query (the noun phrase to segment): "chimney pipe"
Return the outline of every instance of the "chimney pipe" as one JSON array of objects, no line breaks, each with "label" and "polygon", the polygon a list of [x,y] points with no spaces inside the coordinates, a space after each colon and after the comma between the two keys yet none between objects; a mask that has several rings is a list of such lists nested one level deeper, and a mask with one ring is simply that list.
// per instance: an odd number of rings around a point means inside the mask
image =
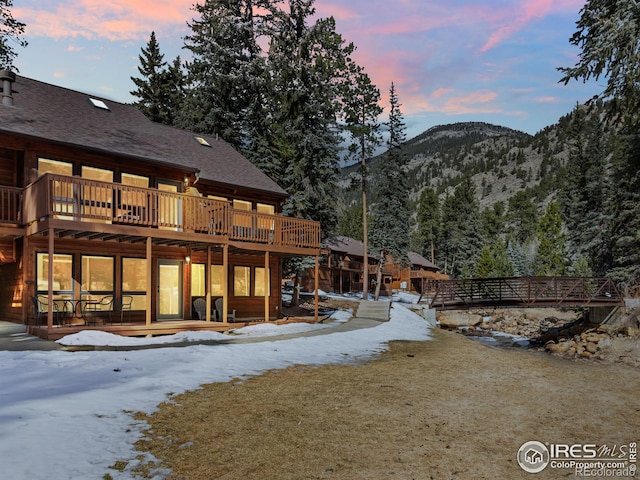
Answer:
[{"label": "chimney pipe", "polygon": [[12,106],[14,105],[12,93],[12,88],[11,84],[15,81],[16,76],[14,72],[7,70],[0,70],[0,82],[2,82],[2,105],[8,106]]}]

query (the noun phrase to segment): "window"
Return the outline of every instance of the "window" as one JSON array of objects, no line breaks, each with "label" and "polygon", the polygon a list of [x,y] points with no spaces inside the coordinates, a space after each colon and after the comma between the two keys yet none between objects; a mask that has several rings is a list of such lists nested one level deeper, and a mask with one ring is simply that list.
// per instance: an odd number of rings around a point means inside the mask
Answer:
[{"label": "window", "polygon": [[[112,204],[113,188],[109,185],[95,184],[85,185],[83,184],[80,190],[80,201],[82,217],[82,221],[87,221],[109,223],[112,216]],[[81,171],[83,178],[103,182],[113,183],[114,172],[110,170],[102,169],[83,165]]]},{"label": "window", "polygon": [[239,297],[250,296],[250,267],[238,266],[234,266],[234,296]]},{"label": "window", "polygon": [[[52,288],[54,295],[54,299],[66,299],[73,298],[73,260],[72,255],[66,254],[54,254],[53,259],[53,283]],[[48,278],[49,272],[49,257],[47,253],[36,253],[36,268],[37,290],[37,295],[47,295],[49,286]]]},{"label": "window", "polygon": [[122,258],[122,295],[130,295],[133,297],[132,310],[146,310],[147,286],[147,276],[146,272],[147,268],[147,260],[138,258]]},{"label": "window", "polygon": [[210,281],[211,295],[214,296],[224,296],[224,267],[221,265],[211,265],[211,283]]},{"label": "window", "polygon": [[233,202],[233,208],[239,210],[247,211],[251,211],[252,210],[252,206],[251,202],[240,200],[234,199]]},{"label": "window", "polygon": [[268,296],[271,294],[270,289],[270,269],[266,269],[267,279],[265,284],[265,267],[255,267],[254,292],[254,296]]},{"label": "window", "polygon": [[205,286],[205,264],[191,264],[191,297],[202,297],[206,295]]},{"label": "window", "polygon": [[71,176],[73,175],[73,164],[69,162],[60,161],[43,158],[38,158],[38,177],[40,177],[47,173],[57,174]]},{"label": "window", "polygon": [[109,170],[92,167],[82,165],[82,177],[88,179],[106,182],[113,182],[113,171]]},{"label": "window", "polygon": [[114,295],[114,257],[109,257],[99,256],[83,255],[81,258],[81,290],[83,299],[99,300],[106,295]]},{"label": "window", "polygon": [[[51,185],[52,191],[52,195],[54,199],[54,213],[56,218],[68,220],[73,220],[74,206],[74,189],[71,181],[62,181],[56,180]],[[73,176],[73,163],[60,161],[43,158],[38,158],[38,178],[48,173],[60,175]]]},{"label": "window", "polygon": [[271,205],[258,203],[256,206],[256,210],[258,213],[275,214],[275,206]]},{"label": "window", "polygon": [[121,173],[121,183],[125,185],[137,186],[138,187],[149,188],[149,177],[143,176],[127,173]]},{"label": "window", "polygon": [[95,107],[103,110],[110,111],[109,107],[106,104],[103,100],[92,98],[90,96],[89,100],[91,104]]}]

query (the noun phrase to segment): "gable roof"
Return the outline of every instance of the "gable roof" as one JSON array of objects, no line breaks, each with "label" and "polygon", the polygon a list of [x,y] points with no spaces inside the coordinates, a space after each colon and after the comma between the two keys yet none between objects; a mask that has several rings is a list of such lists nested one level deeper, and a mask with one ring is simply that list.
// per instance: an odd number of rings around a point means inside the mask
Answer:
[{"label": "gable roof", "polygon": [[[41,139],[98,152],[176,166],[199,172],[200,178],[223,184],[248,188],[286,197],[286,192],[228,143],[213,136],[198,134],[153,122],[146,117],[134,106],[113,101],[16,75],[16,79],[12,86],[13,105],[0,105],[0,132],[4,132]],[[102,101],[108,110],[94,105],[90,98]],[[211,147],[201,145],[194,137],[203,137]]]},{"label": "gable roof", "polygon": [[[345,236],[337,235],[327,240],[327,246],[331,251],[333,253],[339,253],[356,257],[364,257],[364,245],[361,241]],[[411,265],[425,268],[431,270],[438,271],[440,268],[417,253],[408,251],[407,256]],[[373,258],[378,258],[378,255],[368,255]]]}]

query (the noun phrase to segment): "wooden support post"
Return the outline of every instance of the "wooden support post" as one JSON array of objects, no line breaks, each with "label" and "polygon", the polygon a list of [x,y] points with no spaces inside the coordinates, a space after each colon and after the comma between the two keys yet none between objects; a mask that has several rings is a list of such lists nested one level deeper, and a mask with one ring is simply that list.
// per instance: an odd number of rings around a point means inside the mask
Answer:
[{"label": "wooden support post", "polygon": [[211,322],[211,288],[210,290],[211,282],[211,246],[207,246],[207,256],[205,276],[205,290],[206,308],[206,312],[205,316],[206,322]]},{"label": "wooden support post", "polygon": [[147,236],[146,243],[146,258],[147,262],[146,269],[146,279],[147,291],[148,293],[146,297],[146,316],[145,320],[146,326],[151,326],[152,304],[152,297],[155,298],[155,295],[153,295],[152,282],[152,238]]},{"label": "wooden support post", "polygon": [[316,323],[319,318],[319,255],[316,255],[315,260],[315,296],[314,315],[314,319]]},{"label": "wooden support post", "polygon": [[222,319],[223,323],[228,324],[228,292],[229,288],[228,283],[229,272],[228,249],[228,244],[224,244],[223,247],[223,300]]},{"label": "wooden support post", "polygon": [[47,317],[47,329],[51,330],[53,326],[53,318],[54,314],[53,301],[53,282],[54,260],[54,229],[50,228],[48,231],[48,294],[47,304],[48,306]]},{"label": "wooden support post", "polygon": [[265,290],[264,301],[264,321],[269,323],[269,299],[270,287],[269,264],[269,252],[265,250],[265,262],[264,269],[265,267],[264,278],[264,286]]}]

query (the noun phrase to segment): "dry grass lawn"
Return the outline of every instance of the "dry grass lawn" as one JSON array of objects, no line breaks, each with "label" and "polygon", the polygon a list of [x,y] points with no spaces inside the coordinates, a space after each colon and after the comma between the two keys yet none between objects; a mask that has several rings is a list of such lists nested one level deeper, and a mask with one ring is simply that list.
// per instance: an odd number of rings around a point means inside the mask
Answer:
[{"label": "dry grass lawn", "polygon": [[524,473],[517,464],[516,453],[521,444],[530,440],[555,443],[621,444],[640,440],[640,370],[625,365],[561,359],[542,353],[492,348],[452,332],[434,330],[434,342],[394,342],[387,354],[366,364],[350,366],[301,367],[275,371],[244,381],[207,385],[197,391],[174,397],[151,416],[144,418],[151,424],[147,438],[137,443],[138,450],[151,452],[179,480],[241,479],[245,480],[318,479],[531,479],[541,480],[573,477],[573,472],[547,469],[536,475]]}]

